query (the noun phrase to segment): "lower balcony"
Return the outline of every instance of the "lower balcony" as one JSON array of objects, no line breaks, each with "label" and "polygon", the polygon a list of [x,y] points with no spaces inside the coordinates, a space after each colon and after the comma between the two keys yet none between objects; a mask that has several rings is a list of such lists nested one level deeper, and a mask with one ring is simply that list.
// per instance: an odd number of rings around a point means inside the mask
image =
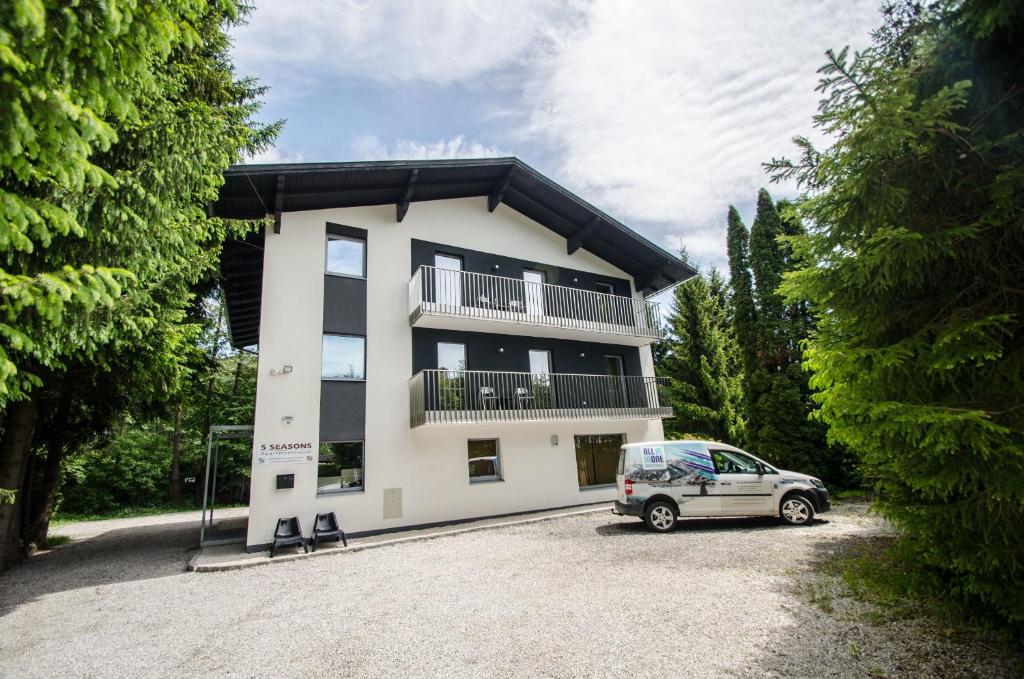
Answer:
[{"label": "lower balcony", "polygon": [[427,369],[410,378],[410,395],[411,427],[433,424],[556,420],[651,419],[672,417],[672,408],[660,406],[659,389],[664,380],[656,377]]}]

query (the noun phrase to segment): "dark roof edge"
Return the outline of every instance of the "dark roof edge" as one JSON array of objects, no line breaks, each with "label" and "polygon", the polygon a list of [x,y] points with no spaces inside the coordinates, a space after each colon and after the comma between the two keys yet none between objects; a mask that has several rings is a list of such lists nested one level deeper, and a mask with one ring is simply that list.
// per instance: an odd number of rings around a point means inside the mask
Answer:
[{"label": "dark roof edge", "polygon": [[[225,171],[225,175],[268,174],[302,174],[333,170],[356,169],[413,169],[419,167],[469,167],[513,165],[516,169],[529,173],[531,178],[544,184],[594,214],[607,224],[646,247],[678,265],[689,271],[690,275],[678,282],[697,276],[697,271],[674,255],[546,176],[517,157],[505,157],[461,159],[388,160],[309,163],[243,164],[231,166]],[[672,283],[652,293],[656,294],[676,284]]]}]

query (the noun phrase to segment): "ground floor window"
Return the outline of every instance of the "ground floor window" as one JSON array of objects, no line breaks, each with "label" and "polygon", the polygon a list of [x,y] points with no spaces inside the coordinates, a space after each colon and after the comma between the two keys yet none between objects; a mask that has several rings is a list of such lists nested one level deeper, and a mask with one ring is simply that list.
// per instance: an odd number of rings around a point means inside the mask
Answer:
[{"label": "ground floor window", "polygon": [[575,435],[575,443],[578,477],[580,488],[614,484],[619,455],[620,446],[625,443],[625,434],[604,434],[600,435]]},{"label": "ground floor window", "polygon": [[468,465],[470,482],[491,481],[497,481],[501,479],[499,452],[499,439],[478,439],[468,441]]},{"label": "ground floor window", "polygon": [[346,441],[344,442],[321,442],[319,448],[317,489],[317,493],[330,493],[363,489],[364,446],[362,441]]}]

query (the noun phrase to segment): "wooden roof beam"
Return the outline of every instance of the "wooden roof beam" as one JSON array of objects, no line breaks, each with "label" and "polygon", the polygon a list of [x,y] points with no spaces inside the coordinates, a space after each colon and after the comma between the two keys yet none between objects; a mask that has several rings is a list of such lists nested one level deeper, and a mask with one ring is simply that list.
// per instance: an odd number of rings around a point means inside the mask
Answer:
[{"label": "wooden roof beam", "polygon": [[601,217],[595,217],[570,235],[567,241],[567,254],[571,255],[579,249],[585,240],[593,234],[595,228],[601,221]]},{"label": "wooden roof beam", "polygon": [[274,221],[273,232],[279,234],[281,231],[281,217],[283,206],[285,183],[285,175],[279,174],[277,178],[275,195],[274,216]]},{"label": "wooden roof beam", "polygon": [[504,177],[495,187],[488,196],[488,211],[493,212],[503,199],[505,194],[509,187],[516,168],[513,164]]},{"label": "wooden roof beam", "polygon": [[402,222],[409,208],[416,182],[417,182],[419,170],[415,168],[410,171],[409,177],[406,182],[399,200],[396,206],[396,218],[397,222]]},{"label": "wooden roof beam", "polygon": [[634,277],[638,290],[643,290],[648,288],[656,276],[658,276],[669,262],[667,258],[663,258],[638,275]]}]

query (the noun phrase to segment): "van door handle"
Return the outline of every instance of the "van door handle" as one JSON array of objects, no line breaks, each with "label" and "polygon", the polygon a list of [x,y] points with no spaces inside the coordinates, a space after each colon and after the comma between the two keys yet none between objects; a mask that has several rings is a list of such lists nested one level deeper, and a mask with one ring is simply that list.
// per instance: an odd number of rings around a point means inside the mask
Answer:
[{"label": "van door handle", "polygon": [[731,485],[731,482],[721,482],[720,486],[721,485],[725,486],[726,485]]}]

